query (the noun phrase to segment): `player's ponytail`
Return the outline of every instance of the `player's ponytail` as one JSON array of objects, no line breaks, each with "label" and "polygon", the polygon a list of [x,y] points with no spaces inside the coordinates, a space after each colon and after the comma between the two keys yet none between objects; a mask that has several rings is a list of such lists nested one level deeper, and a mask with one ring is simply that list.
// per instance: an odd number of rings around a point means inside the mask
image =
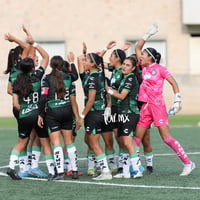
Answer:
[{"label": "player's ponytail", "polygon": [[34,63],[33,59],[29,58],[26,58],[22,60],[20,64],[22,72],[23,73],[18,74],[17,78],[16,79],[13,84],[13,89],[14,93],[18,94],[19,96],[23,98],[28,96],[32,91],[33,93],[33,88],[29,73],[34,69]]},{"label": "player's ponytail", "polygon": [[55,83],[57,96],[58,99],[64,99],[64,97],[66,93],[66,89],[64,83],[63,78],[60,72],[61,71],[63,70],[64,66],[64,62],[61,56],[53,56],[51,60],[50,64],[52,68],[52,72],[51,72],[53,79]]}]

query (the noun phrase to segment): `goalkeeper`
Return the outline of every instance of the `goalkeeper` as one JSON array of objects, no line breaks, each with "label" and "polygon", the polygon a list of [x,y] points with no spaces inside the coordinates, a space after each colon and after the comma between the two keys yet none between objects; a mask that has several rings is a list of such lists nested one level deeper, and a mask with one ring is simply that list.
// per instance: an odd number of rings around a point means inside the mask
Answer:
[{"label": "goalkeeper", "polygon": [[[157,24],[152,24],[147,32],[137,44],[135,48],[135,51],[140,64],[142,67],[142,78],[143,80],[140,86],[138,100],[144,102],[144,103],[140,111],[140,119],[137,125],[134,138],[137,145],[139,145],[145,133],[146,129],[150,127],[151,123],[154,122],[154,124],[158,129],[163,141],[173,149],[182,161],[184,163],[184,167],[182,172],[179,176],[186,176],[190,174],[195,167],[195,163],[190,160],[184,151],[180,143],[173,138],[170,133],[169,128],[168,118],[168,114],[175,114],[180,111],[181,107],[181,98],[178,86],[175,80],[166,67],[159,64],[161,56],[162,55],[153,48],[146,48],[142,50],[146,40],[147,40],[159,30]],[[175,100],[173,105],[167,114],[165,102],[162,94],[163,92],[163,84],[165,79],[171,84],[173,91],[175,95]]]}]

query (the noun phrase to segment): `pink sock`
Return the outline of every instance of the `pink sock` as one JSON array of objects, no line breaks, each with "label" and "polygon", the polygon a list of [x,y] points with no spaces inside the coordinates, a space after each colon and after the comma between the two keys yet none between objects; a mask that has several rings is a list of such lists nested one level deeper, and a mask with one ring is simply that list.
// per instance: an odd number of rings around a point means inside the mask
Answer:
[{"label": "pink sock", "polygon": [[166,137],[164,140],[164,142],[172,148],[183,162],[185,164],[191,164],[191,162],[187,155],[184,151],[180,143],[177,141],[170,135],[171,136]]},{"label": "pink sock", "polygon": [[141,139],[137,137],[134,136],[133,138],[135,142],[139,149],[140,149],[140,147]]}]

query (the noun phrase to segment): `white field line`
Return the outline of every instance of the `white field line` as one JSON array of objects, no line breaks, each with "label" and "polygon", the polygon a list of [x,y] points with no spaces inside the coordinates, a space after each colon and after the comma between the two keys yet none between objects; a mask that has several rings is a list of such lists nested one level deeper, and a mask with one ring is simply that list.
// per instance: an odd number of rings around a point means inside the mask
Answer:
[{"label": "white field line", "polygon": [[[84,181],[66,180],[61,180],[59,181],[53,181],[56,182],[69,183],[84,184],[93,185],[108,186],[121,187],[138,188],[156,189],[173,189],[178,190],[176,189],[183,190],[200,190],[200,187],[188,187],[172,186],[161,186],[145,185],[136,185],[130,184],[132,185],[126,184],[122,184],[108,183],[104,182]],[[43,181],[47,181],[47,179],[37,178],[23,178],[25,179],[32,180]],[[8,176],[7,174],[0,172],[0,176]]]},{"label": "white field line", "polygon": [[[168,156],[177,156],[177,154],[173,153],[169,154],[171,153],[167,154],[155,154],[153,155],[157,157]],[[200,155],[200,152],[190,152],[188,153],[186,154],[188,155]],[[79,161],[83,161],[87,160],[87,158],[78,158]],[[8,165],[4,166],[0,166],[0,169],[3,169],[8,167]],[[45,163],[45,161],[41,161],[38,163]],[[142,156],[144,155],[139,155]],[[118,157],[117,155],[116,157]],[[17,165],[18,167],[18,164]]]}]

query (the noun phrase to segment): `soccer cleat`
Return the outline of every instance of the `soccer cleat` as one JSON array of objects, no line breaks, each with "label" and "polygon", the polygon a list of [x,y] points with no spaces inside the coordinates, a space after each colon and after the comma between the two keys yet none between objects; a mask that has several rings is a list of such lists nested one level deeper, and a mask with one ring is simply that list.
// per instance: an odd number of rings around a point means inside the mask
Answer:
[{"label": "soccer cleat", "polygon": [[144,168],[141,164],[139,167],[139,170],[134,170],[133,173],[133,178],[137,179],[135,178],[141,178],[143,176]]},{"label": "soccer cleat", "polygon": [[96,167],[94,173],[94,175],[92,176],[96,177],[100,175],[101,173],[101,168],[100,167]]},{"label": "soccer cleat", "polygon": [[131,178],[131,177],[130,173],[126,174],[122,173],[119,173],[114,176],[112,177],[117,178]]},{"label": "soccer cleat", "polygon": [[79,179],[78,171],[72,171],[72,179]]},{"label": "soccer cleat", "polygon": [[10,168],[7,168],[7,174],[14,180],[21,180],[22,178],[18,176],[15,170]]},{"label": "soccer cleat", "polygon": [[152,174],[153,172],[153,167],[151,166],[147,166],[146,169],[148,175]]},{"label": "soccer cleat", "polygon": [[106,172],[108,173],[102,173],[98,176],[94,178],[91,179],[99,181],[104,180],[111,180],[112,178],[112,174],[111,176],[110,172]]},{"label": "soccer cleat", "polygon": [[53,181],[56,176],[57,175],[48,174],[48,181]]},{"label": "soccer cleat", "polygon": [[65,180],[64,179],[65,174],[63,173],[59,173],[53,177],[52,180],[53,181]]},{"label": "soccer cleat", "polygon": [[87,174],[89,176],[93,176],[95,172],[94,169],[90,168],[92,169],[88,169]]},{"label": "soccer cleat", "polygon": [[33,177],[42,178],[46,178],[49,176],[47,174],[42,171],[39,167],[35,168],[30,168],[28,173]]},{"label": "soccer cleat", "polygon": [[117,173],[118,171],[117,167],[116,169],[110,169],[110,173],[113,174]]},{"label": "soccer cleat", "polygon": [[22,172],[19,171],[18,174],[18,176],[22,178],[29,177],[30,177],[30,176],[28,171]]},{"label": "soccer cleat", "polygon": [[191,162],[191,164],[185,164],[182,172],[180,175],[181,176],[186,176],[190,174],[196,167],[194,162]]},{"label": "soccer cleat", "polygon": [[[73,172],[71,169],[70,171],[66,172],[65,171],[66,176],[72,176]],[[83,173],[78,171],[78,175],[81,176],[83,175]]]}]

